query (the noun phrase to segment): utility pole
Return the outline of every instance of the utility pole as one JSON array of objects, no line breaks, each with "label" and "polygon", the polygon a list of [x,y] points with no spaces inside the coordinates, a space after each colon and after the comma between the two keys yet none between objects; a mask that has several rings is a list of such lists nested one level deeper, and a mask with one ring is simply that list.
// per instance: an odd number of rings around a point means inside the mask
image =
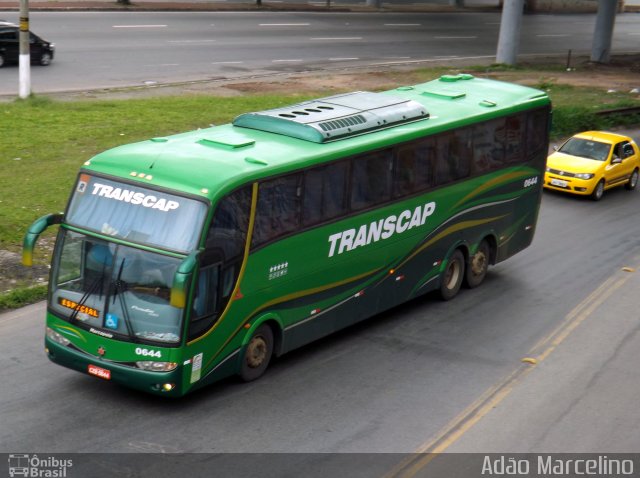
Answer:
[{"label": "utility pole", "polygon": [[511,65],[515,65],[519,46],[520,28],[522,19],[524,4],[524,0],[505,0],[503,6],[496,58],[496,63]]},{"label": "utility pole", "polygon": [[19,96],[21,99],[25,99],[29,97],[31,93],[30,64],[29,11],[28,0],[20,0],[19,53]]},{"label": "utility pole", "polygon": [[602,63],[609,63],[610,59],[613,34],[617,9],[617,0],[600,0],[598,3],[598,9],[592,46],[591,61]]}]

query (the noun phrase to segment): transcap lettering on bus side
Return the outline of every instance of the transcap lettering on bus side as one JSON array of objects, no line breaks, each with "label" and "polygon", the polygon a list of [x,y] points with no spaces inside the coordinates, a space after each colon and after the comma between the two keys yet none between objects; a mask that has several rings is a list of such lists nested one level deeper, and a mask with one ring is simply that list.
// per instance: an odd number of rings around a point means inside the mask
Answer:
[{"label": "transcap lettering on bus side", "polygon": [[169,200],[151,195],[146,195],[142,192],[137,192],[119,187],[115,188],[111,186],[98,183],[93,183],[92,195],[125,202],[135,205],[141,205],[148,208],[157,209],[166,212],[173,210],[178,209],[180,205],[178,201]]},{"label": "transcap lettering on bus side", "polygon": [[398,233],[402,233],[410,229],[424,225],[428,217],[432,215],[436,208],[436,202],[429,202],[423,206],[419,206],[413,210],[406,210],[397,215],[391,215],[386,218],[366,224],[362,225],[357,229],[349,229],[329,236],[328,240],[330,245],[328,257],[332,257],[335,253],[340,254],[371,243],[387,239]]}]

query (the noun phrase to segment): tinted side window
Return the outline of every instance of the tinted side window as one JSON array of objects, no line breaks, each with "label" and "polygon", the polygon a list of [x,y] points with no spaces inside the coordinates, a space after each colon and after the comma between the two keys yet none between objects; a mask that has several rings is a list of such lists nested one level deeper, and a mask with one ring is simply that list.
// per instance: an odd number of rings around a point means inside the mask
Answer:
[{"label": "tinted side window", "polygon": [[476,173],[481,173],[494,170],[503,166],[505,155],[506,128],[504,119],[499,119],[480,124],[474,127],[473,140],[474,148],[473,157],[474,169]]},{"label": "tinted side window", "polygon": [[526,124],[524,116],[519,115],[513,117],[507,118],[506,123],[507,136],[506,137],[506,161],[509,163],[521,162],[525,160],[525,156],[524,152],[525,144]]},{"label": "tinted side window", "polygon": [[393,195],[395,199],[427,188],[433,184],[433,170],[436,154],[436,141],[431,138],[427,139],[397,148]]},{"label": "tinted side window", "polygon": [[342,161],[327,166],[313,169],[305,172],[304,182],[303,221],[304,226],[315,224],[337,217],[346,211],[346,185],[349,162]]},{"label": "tinted side window", "polygon": [[548,120],[549,114],[546,108],[529,113],[527,117],[527,152],[529,159],[542,152],[546,155],[546,151],[543,151],[546,144],[547,133],[548,129]]},{"label": "tinted side window", "polygon": [[351,209],[356,210],[360,210],[381,203],[390,199],[391,195],[392,161],[393,157],[391,149],[368,154],[354,158],[353,163],[351,186]]},{"label": "tinted side window", "polygon": [[208,260],[208,263],[219,261],[229,261],[237,259],[243,255],[246,240],[251,206],[251,187],[245,187],[232,193],[221,200],[216,209],[206,241],[205,256],[218,256]]},{"label": "tinted side window", "polygon": [[299,228],[301,205],[301,194],[302,174],[295,174],[266,181],[260,184],[259,189],[257,210],[255,227],[252,244],[258,245]]},{"label": "tinted side window", "polygon": [[17,41],[18,37],[17,32],[15,31],[2,31],[4,32],[0,32],[0,41],[6,41],[10,40]]},{"label": "tinted side window", "polygon": [[472,131],[468,128],[466,128],[438,136],[437,143],[436,184],[443,184],[466,177],[470,174],[470,169],[472,154]]}]

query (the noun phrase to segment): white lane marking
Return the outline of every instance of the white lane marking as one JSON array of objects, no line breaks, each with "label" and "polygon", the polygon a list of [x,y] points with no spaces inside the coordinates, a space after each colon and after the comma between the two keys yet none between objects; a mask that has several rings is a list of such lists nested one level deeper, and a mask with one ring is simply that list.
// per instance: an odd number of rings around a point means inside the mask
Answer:
[{"label": "white lane marking", "polygon": [[362,37],[312,37],[314,38],[310,38],[310,40],[319,41],[342,41],[357,40],[361,40],[364,38]]},{"label": "white lane marking", "polygon": [[310,23],[262,23],[258,25],[261,26],[278,26],[276,27],[285,26],[285,27],[292,26],[310,26]]},{"label": "white lane marking", "polygon": [[352,58],[345,57],[347,58],[329,58],[329,61],[346,61],[355,60],[359,60],[359,58],[355,57],[350,57]]},{"label": "white lane marking", "polygon": [[301,62],[304,60],[300,59],[279,59],[277,60],[272,60],[273,63],[290,62]]},{"label": "white lane marking", "polygon": [[138,25],[113,25],[112,28],[164,28],[168,26],[169,25],[163,24],[158,24],[154,25],[150,24],[144,25],[145,24],[142,24]]},{"label": "white lane marking", "polygon": [[216,40],[210,39],[203,39],[199,40],[168,40],[167,43],[178,44],[185,44],[204,43],[209,43],[216,42]]},{"label": "white lane marking", "polygon": [[212,62],[212,64],[240,64],[245,63],[242,61],[221,61],[217,62]]},{"label": "white lane marking", "polygon": [[475,36],[436,36],[433,38],[438,39],[476,39],[479,37]]}]

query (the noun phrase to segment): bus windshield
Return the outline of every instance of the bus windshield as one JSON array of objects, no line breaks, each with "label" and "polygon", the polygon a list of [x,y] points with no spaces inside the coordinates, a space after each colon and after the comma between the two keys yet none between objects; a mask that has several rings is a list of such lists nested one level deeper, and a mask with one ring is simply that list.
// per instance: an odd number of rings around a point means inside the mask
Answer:
[{"label": "bus windshield", "polygon": [[119,183],[114,181],[81,173],[66,216],[66,223],[132,242],[187,253],[195,249],[199,238],[207,208],[203,202],[124,183]]},{"label": "bus windshield", "polygon": [[169,305],[170,289],[174,275],[180,263],[179,259],[108,242],[71,231],[62,229],[54,259],[50,306],[58,315],[75,324],[82,324],[91,331],[107,337],[123,336],[134,342],[141,340],[169,344],[179,343],[181,333],[182,310]]}]

